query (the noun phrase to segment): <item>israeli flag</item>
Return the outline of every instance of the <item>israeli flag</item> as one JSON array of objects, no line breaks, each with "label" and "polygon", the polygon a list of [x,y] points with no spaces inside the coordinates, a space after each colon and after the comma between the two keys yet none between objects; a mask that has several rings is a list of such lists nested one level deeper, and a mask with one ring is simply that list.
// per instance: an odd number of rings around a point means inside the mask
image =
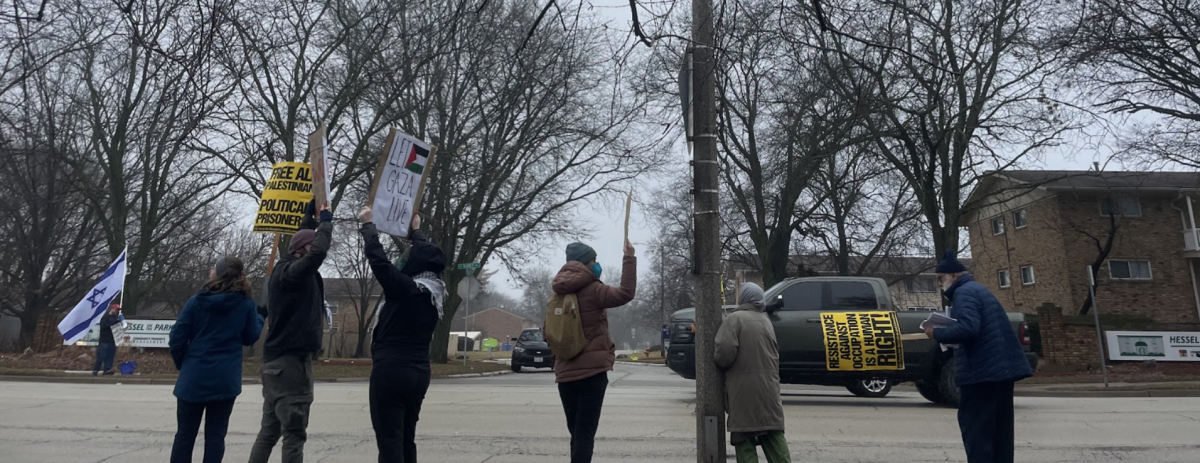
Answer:
[{"label": "israeli flag", "polygon": [[58,324],[58,328],[68,345],[77,342],[85,336],[88,330],[108,308],[112,301],[123,288],[125,277],[127,273],[126,251],[122,252],[113,264],[102,275],[98,284],[89,292],[87,296],[74,307],[63,321]]}]

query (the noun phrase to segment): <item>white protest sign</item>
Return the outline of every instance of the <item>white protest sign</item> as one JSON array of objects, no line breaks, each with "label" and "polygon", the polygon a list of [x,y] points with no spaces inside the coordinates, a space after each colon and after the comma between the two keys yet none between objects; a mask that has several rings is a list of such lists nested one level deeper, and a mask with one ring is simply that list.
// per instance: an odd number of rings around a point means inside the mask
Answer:
[{"label": "white protest sign", "polygon": [[379,231],[398,237],[407,237],[413,216],[418,209],[423,194],[425,179],[429,177],[436,149],[416,138],[392,129],[376,172],[370,203],[374,213],[374,222]]}]

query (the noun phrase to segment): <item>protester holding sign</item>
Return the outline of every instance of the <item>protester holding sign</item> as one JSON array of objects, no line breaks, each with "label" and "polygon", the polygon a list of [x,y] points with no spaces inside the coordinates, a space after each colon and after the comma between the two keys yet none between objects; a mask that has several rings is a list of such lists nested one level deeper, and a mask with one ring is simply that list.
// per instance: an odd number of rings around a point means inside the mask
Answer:
[{"label": "protester holding sign", "polygon": [[728,414],[727,427],[731,435],[730,443],[735,446],[737,463],[758,463],[757,447],[762,446],[768,463],[790,463],[790,456],[784,432],[784,413],[780,392],[779,359],[778,345],[773,326],[763,311],[764,291],[755,283],[745,283],[741,286],[737,310],[726,318],[716,334],[714,357],[715,363],[725,370],[725,390]]},{"label": "protester holding sign", "polygon": [[398,267],[389,262],[374,224],[372,208],[366,207],[360,212],[361,230],[365,245],[364,251],[376,279],[384,291],[385,302],[380,311],[371,346],[373,363],[370,380],[370,401],[371,419],[376,436],[380,462],[404,463],[417,461],[415,430],[421,407],[430,383],[431,373],[429,354],[433,333],[443,314],[443,304],[446,294],[445,285],[440,276],[446,266],[446,257],[439,247],[423,239],[415,230],[408,235],[414,239],[403,265]]},{"label": "protester holding sign", "polygon": [[953,251],[947,251],[935,270],[945,295],[952,303],[951,313],[956,320],[949,327],[936,328],[931,325],[926,328],[926,335],[943,344],[960,344],[955,353],[956,383],[960,390],[958,417],[961,433],[969,463],[1013,463],[1014,456],[1014,382],[1032,376],[1033,372],[1003,308],[997,299],[968,273]]},{"label": "protester holding sign", "polygon": [[266,463],[276,443],[283,437],[283,463],[302,462],[310,406],[313,400],[313,380],[312,360],[321,349],[324,312],[324,286],[319,269],[327,256],[332,242],[332,214],[325,204],[317,211],[320,218],[317,230],[302,229],[292,237],[287,254],[275,265],[269,281],[268,323],[269,331],[264,347],[264,362],[262,366],[262,384],[264,400],[262,425],[250,456],[250,463]]},{"label": "protester holding sign", "polygon": [[634,246],[626,239],[624,250],[620,286],[614,287],[603,284],[600,280],[602,269],[594,249],[582,243],[571,243],[566,250],[567,262],[553,279],[552,290],[559,295],[576,294],[582,330],[587,342],[582,352],[571,358],[556,354],[554,370],[571,438],[571,463],[591,463],[594,446],[608,381],[607,372],[613,370],[615,359],[615,345],[608,330],[607,309],[623,306],[633,300],[636,292],[636,259]]},{"label": "protester holding sign", "polygon": [[116,352],[116,342],[113,334],[112,327],[120,323],[120,313],[121,305],[113,303],[109,308],[106,314],[102,316],[99,322],[99,340],[96,351],[96,358],[93,370],[93,376],[97,376],[98,374],[111,375],[115,373],[113,368]]},{"label": "protester holding sign", "polygon": [[191,462],[196,437],[203,417],[205,424],[204,463],[220,463],[224,454],[224,441],[235,399],[241,393],[243,356],[241,347],[252,345],[259,339],[264,322],[257,312],[251,286],[245,275],[244,263],[236,257],[223,257],[218,260],[210,271],[209,282],[187,303],[171,331],[169,348],[176,367],[180,372],[174,391],[177,400],[177,431],[170,459],[172,463]]}]

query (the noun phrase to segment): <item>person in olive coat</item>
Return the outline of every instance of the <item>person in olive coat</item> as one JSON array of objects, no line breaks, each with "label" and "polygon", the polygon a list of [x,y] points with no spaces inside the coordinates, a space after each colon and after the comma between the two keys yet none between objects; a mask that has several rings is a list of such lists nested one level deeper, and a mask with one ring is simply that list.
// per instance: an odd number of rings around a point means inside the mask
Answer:
[{"label": "person in olive coat", "polygon": [[727,425],[738,463],[758,463],[757,447],[761,446],[769,463],[790,463],[790,455],[784,432],[784,413],[780,392],[779,361],[778,345],[773,327],[764,311],[764,291],[755,283],[746,283],[741,286],[738,309],[724,320],[716,335],[714,358],[715,363],[724,369],[728,420]]}]

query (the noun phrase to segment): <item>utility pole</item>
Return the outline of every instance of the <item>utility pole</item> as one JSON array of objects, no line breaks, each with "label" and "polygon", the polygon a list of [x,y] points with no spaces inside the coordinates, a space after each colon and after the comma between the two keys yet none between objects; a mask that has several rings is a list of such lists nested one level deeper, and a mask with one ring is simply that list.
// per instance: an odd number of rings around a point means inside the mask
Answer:
[{"label": "utility pole", "polygon": [[715,88],[715,26],[712,0],[692,0],[692,83],[694,131],[693,186],[695,255],[693,272],[696,304],[696,381],[697,463],[726,463],[725,404],[723,374],[713,361],[714,355],[715,335],[722,322],[721,279],[720,265],[718,160],[716,141]]}]

